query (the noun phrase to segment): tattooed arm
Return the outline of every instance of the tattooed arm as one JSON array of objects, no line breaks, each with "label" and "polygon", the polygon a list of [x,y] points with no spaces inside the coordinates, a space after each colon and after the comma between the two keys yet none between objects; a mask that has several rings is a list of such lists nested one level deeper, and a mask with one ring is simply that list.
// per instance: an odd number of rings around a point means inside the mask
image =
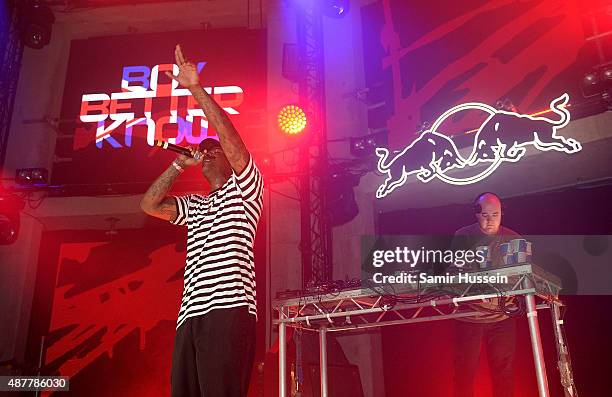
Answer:
[{"label": "tattooed arm", "polygon": [[[180,175],[180,171],[171,164],[152,184],[142,198],[140,204],[142,210],[149,215],[166,220],[173,221],[177,218],[178,212],[175,201],[172,197],[168,197],[167,194],[176,178]],[[198,160],[180,154],[174,162],[183,168],[201,163],[202,159]],[[190,147],[190,149],[193,153],[196,150]]]},{"label": "tattooed arm", "polygon": [[162,175],[158,177],[155,181],[149,188],[143,197],[140,203],[141,209],[149,215],[170,221],[176,219],[177,215],[177,211],[176,204],[174,199],[166,196],[167,193],[180,172],[171,165]]},{"label": "tattooed arm", "polygon": [[237,131],[230,120],[227,114],[212,98],[200,85],[188,88],[203,110],[208,120],[218,133],[220,144],[230,164],[236,173],[239,174],[244,170],[249,160],[249,154],[245,145]]},{"label": "tattooed arm", "polygon": [[176,45],[175,56],[176,62],[179,67],[179,74],[175,76],[168,72],[166,74],[177,81],[182,86],[189,89],[194,98],[203,110],[206,117],[211,124],[218,133],[221,146],[230,164],[236,173],[240,174],[246,166],[249,160],[249,154],[243,141],[226,113],[200,85],[199,78],[196,66],[192,63],[184,59],[180,45]]}]

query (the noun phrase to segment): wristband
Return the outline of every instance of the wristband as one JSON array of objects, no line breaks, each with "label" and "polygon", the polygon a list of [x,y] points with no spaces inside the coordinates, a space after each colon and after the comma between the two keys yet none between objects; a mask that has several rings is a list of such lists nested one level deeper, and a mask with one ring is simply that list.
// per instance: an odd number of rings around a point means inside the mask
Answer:
[{"label": "wristband", "polygon": [[183,167],[181,167],[175,160],[174,162],[173,160],[172,165],[175,169],[181,173],[185,172],[184,171]]}]

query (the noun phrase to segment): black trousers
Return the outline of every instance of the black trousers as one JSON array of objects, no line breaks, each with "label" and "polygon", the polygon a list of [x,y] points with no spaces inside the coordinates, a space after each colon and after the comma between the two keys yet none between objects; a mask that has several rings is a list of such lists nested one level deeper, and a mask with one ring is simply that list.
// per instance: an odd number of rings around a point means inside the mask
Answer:
[{"label": "black trousers", "polygon": [[255,350],[255,316],[249,314],[246,306],[234,308],[213,310],[205,315],[189,318],[178,328],[175,338],[171,376],[171,397],[243,397],[247,394]]},{"label": "black trousers", "polygon": [[488,364],[490,369],[493,392],[493,397],[512,397],[514,390],[514,364],[516,333],[516,319],[507,319],[497,322],[483,324],[455,321],[454,343],[455,347],[454,362],[454,397],[474,397],[474,380],[478,366],[481,348],[481,343],[483,339],[486,346]]}]

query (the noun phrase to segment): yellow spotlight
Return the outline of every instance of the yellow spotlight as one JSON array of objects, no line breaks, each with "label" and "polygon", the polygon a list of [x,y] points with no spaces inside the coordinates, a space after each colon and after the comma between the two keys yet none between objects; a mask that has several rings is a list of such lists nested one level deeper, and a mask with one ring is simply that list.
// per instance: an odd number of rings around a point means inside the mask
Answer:
[{"label": "yellow spotlight", "polygon": [[278,124],[281,130],[285,133],[291,135],[295,135],[301,133],[305,128],[307,124],[306,114],[299,106],[293,105],[285,105],[280,111],[278,115]]}]

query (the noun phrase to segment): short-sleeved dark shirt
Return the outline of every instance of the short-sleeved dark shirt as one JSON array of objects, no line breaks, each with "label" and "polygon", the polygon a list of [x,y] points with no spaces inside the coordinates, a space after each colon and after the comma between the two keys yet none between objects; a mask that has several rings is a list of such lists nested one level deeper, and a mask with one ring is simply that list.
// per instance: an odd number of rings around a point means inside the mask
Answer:
[{"label": "short-sleeved dark shirt", "polygon": [[[518,233],[501,225],[496,235],[487,235],[481,229],[477,222],[459,229],[455,233],[452,244],[453,249],[474,249],[477,247],[488,246],[491,253],[492,266],[503,266],[499,245],[521,237]],[[509,317],[502,313],[483,313],[479,317],[461,318],[459,320],[468,322],[481,323],[488,323],[500,321]],[[489,309],[496,309],[498,305],[497,297],[490,302],[472,305],[475,309],[479,306]]]}]

